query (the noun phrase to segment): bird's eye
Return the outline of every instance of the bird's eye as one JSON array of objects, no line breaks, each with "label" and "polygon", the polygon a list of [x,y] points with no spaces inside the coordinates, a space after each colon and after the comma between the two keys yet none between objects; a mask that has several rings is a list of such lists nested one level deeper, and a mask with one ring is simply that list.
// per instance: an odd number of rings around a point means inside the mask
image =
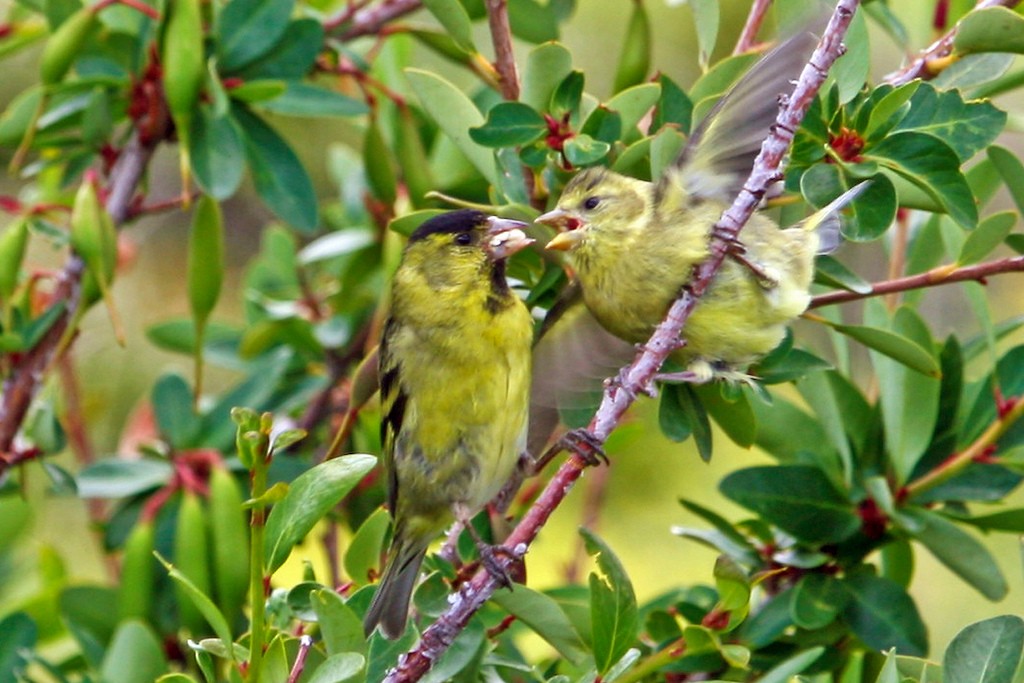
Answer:
[{"label": "bird's eye", "polygon": [[467,232],[461,233],[456,233],[454,240],[456,244],[464,246],[471,244],[472,240],[472,235]]},{"label": "bird's eye", "polygon": [[596,196],[589,196],[583,203],[583,207],[588,210],[592,210],[596,208],[600,203],[600,198]]}]

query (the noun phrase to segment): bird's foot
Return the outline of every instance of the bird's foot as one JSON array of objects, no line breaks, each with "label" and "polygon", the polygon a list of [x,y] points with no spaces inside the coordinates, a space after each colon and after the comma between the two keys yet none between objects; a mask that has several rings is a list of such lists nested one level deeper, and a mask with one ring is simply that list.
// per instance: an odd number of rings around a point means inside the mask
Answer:
[{"label": "bird's foot", "polygon": [[737,236],[729,234],[722,234],[717,231],[713,231],[713,235],[726,243],[728,256],[748,269],[755,277],[762,288],[768,290],[773,289],[779,286],[779,279],[777,274],[770,268],[750,258],[746,246]]},{"label": "bird's foot", "polygon": [[609,465],[609,460],[603,449],[603,443],[585,428],[578,428],[567,432],[551,447],[555,452],[566,450],[576,454],[589,466],[596,466],[602,464]]}]

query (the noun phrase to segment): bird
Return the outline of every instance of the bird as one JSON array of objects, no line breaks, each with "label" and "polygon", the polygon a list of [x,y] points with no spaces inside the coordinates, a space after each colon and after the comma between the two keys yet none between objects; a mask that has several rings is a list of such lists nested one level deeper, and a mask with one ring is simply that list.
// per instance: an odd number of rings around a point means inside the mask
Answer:
[{"label": "bird", "polygon": [[527,224],[471,210],[455,210],[429,219],[411,234],[394,277],[379,352],[379,379],[382,411],[381,432],[388,507],[394,524],[383,575],[363,620],[368,638],[378,626],[387,639],[398,639],[406,630],[411,595],[429,544],[455,520],[465,523],[490,501],[515,470],[525,447],[529,398],[530,358],[534,332],[533,317],[506,280],[506,259],[534,242],[522,231]]},{"label": "bird", "polygon": [[[553,208],[534,220],[559,231],[545,248],[566,252],[574,281],[548,314],[534,352],[534,395],[531,408],[530,452],[537,453],[557,424],[558,412],[594,390],[595,383],[634,358],[636,344],[646,342],[688,282],[694,267],[710,255],[715,224],[742,188],[783,97],[816,40],[809,30],[794,35],[761,58],[712,108],[694,129],[677,159],[658,177],[649,182],[597,166],[581,169],[566,185]],[[749,366],[781,344],[788,324],[808,307],[816,254],[831,250],[840,243],[838,211],[864,189],[864,183],[851,189],[799,225],[782,229],[764,212],[756,212],[730,247],[731,257],[724,262],[681,331],[685,344],[670,357],[685,369],[674,377],[700,383],[716,380],[750,383]]]}]

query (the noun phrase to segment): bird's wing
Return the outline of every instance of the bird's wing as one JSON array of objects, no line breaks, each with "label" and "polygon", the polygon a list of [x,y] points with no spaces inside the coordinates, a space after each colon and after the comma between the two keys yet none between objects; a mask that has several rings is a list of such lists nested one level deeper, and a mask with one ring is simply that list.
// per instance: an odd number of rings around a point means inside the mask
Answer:
[{"label": "bird's wing", "polygon": [[379,349],[379,375],[382,417],[381,426],[381,438],[384,461],[384,471],[388,473],[387,492],[388,508],[395,515],[398,492],[398,484],[394,466],[395,450],[402,428],[408,398],[401,383],[401,367],[393,353],[389,343],[396,331],[397,322],[390,317],[385,324]]},{"label": "bird's wing", "polygon": [[560,422],[560,411],[593,407],[603,387],[604,379],[614,376],[618,370],[632,360],[636,352],[634,346],[605,330],[584,304],[579,286],[574,282],[568,285],[545,319],[539,338],[534,348],[529,429],[527,449],[535,457],[539,456]]},{"label": "bird's wing", "polygon": [[690,197],[730,202],[738,194],[779,111],[779,98],[790,93],[797,78],[818,39],[810,30],[801,30],[763,56],[710,110],[693,131],[679,157],[662,178],[676,184]]}]

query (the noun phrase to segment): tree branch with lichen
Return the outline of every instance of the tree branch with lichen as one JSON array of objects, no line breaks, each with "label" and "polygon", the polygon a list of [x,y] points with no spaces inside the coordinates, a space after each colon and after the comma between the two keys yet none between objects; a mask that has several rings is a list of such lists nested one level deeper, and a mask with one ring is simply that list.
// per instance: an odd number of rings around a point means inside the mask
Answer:
[{"label": "tree branch with lichen", "polygon": [[[521,557],[587,466],[585,457],[606,440],[639,394],[649,389],[664,360],[679,346],[681,329],[727,256],[730,237],[735,238],[753,213],[767,189],[780,175],[783,161],[795,131],[824,81],[831,66],[842,53],[842,40],[858,5],[858,0],[840,0],[819,43],[790,97],[786,101],[754,164],[751,174],[739,195],[715,227],[710,257],[696,268],[690,284],[670,308],[666,317],[634,360],[606,390],[597,412],[586,429],[587,442],[562,465],[504,543],[505,550],[513,556]],[[391,683],[417,681],[447,649],[472,616],[498,587],[498,582],[485,571],[481,571],[454,595],[449,610],[426,629],[418,646],[403,657],[385,680]]]}]

